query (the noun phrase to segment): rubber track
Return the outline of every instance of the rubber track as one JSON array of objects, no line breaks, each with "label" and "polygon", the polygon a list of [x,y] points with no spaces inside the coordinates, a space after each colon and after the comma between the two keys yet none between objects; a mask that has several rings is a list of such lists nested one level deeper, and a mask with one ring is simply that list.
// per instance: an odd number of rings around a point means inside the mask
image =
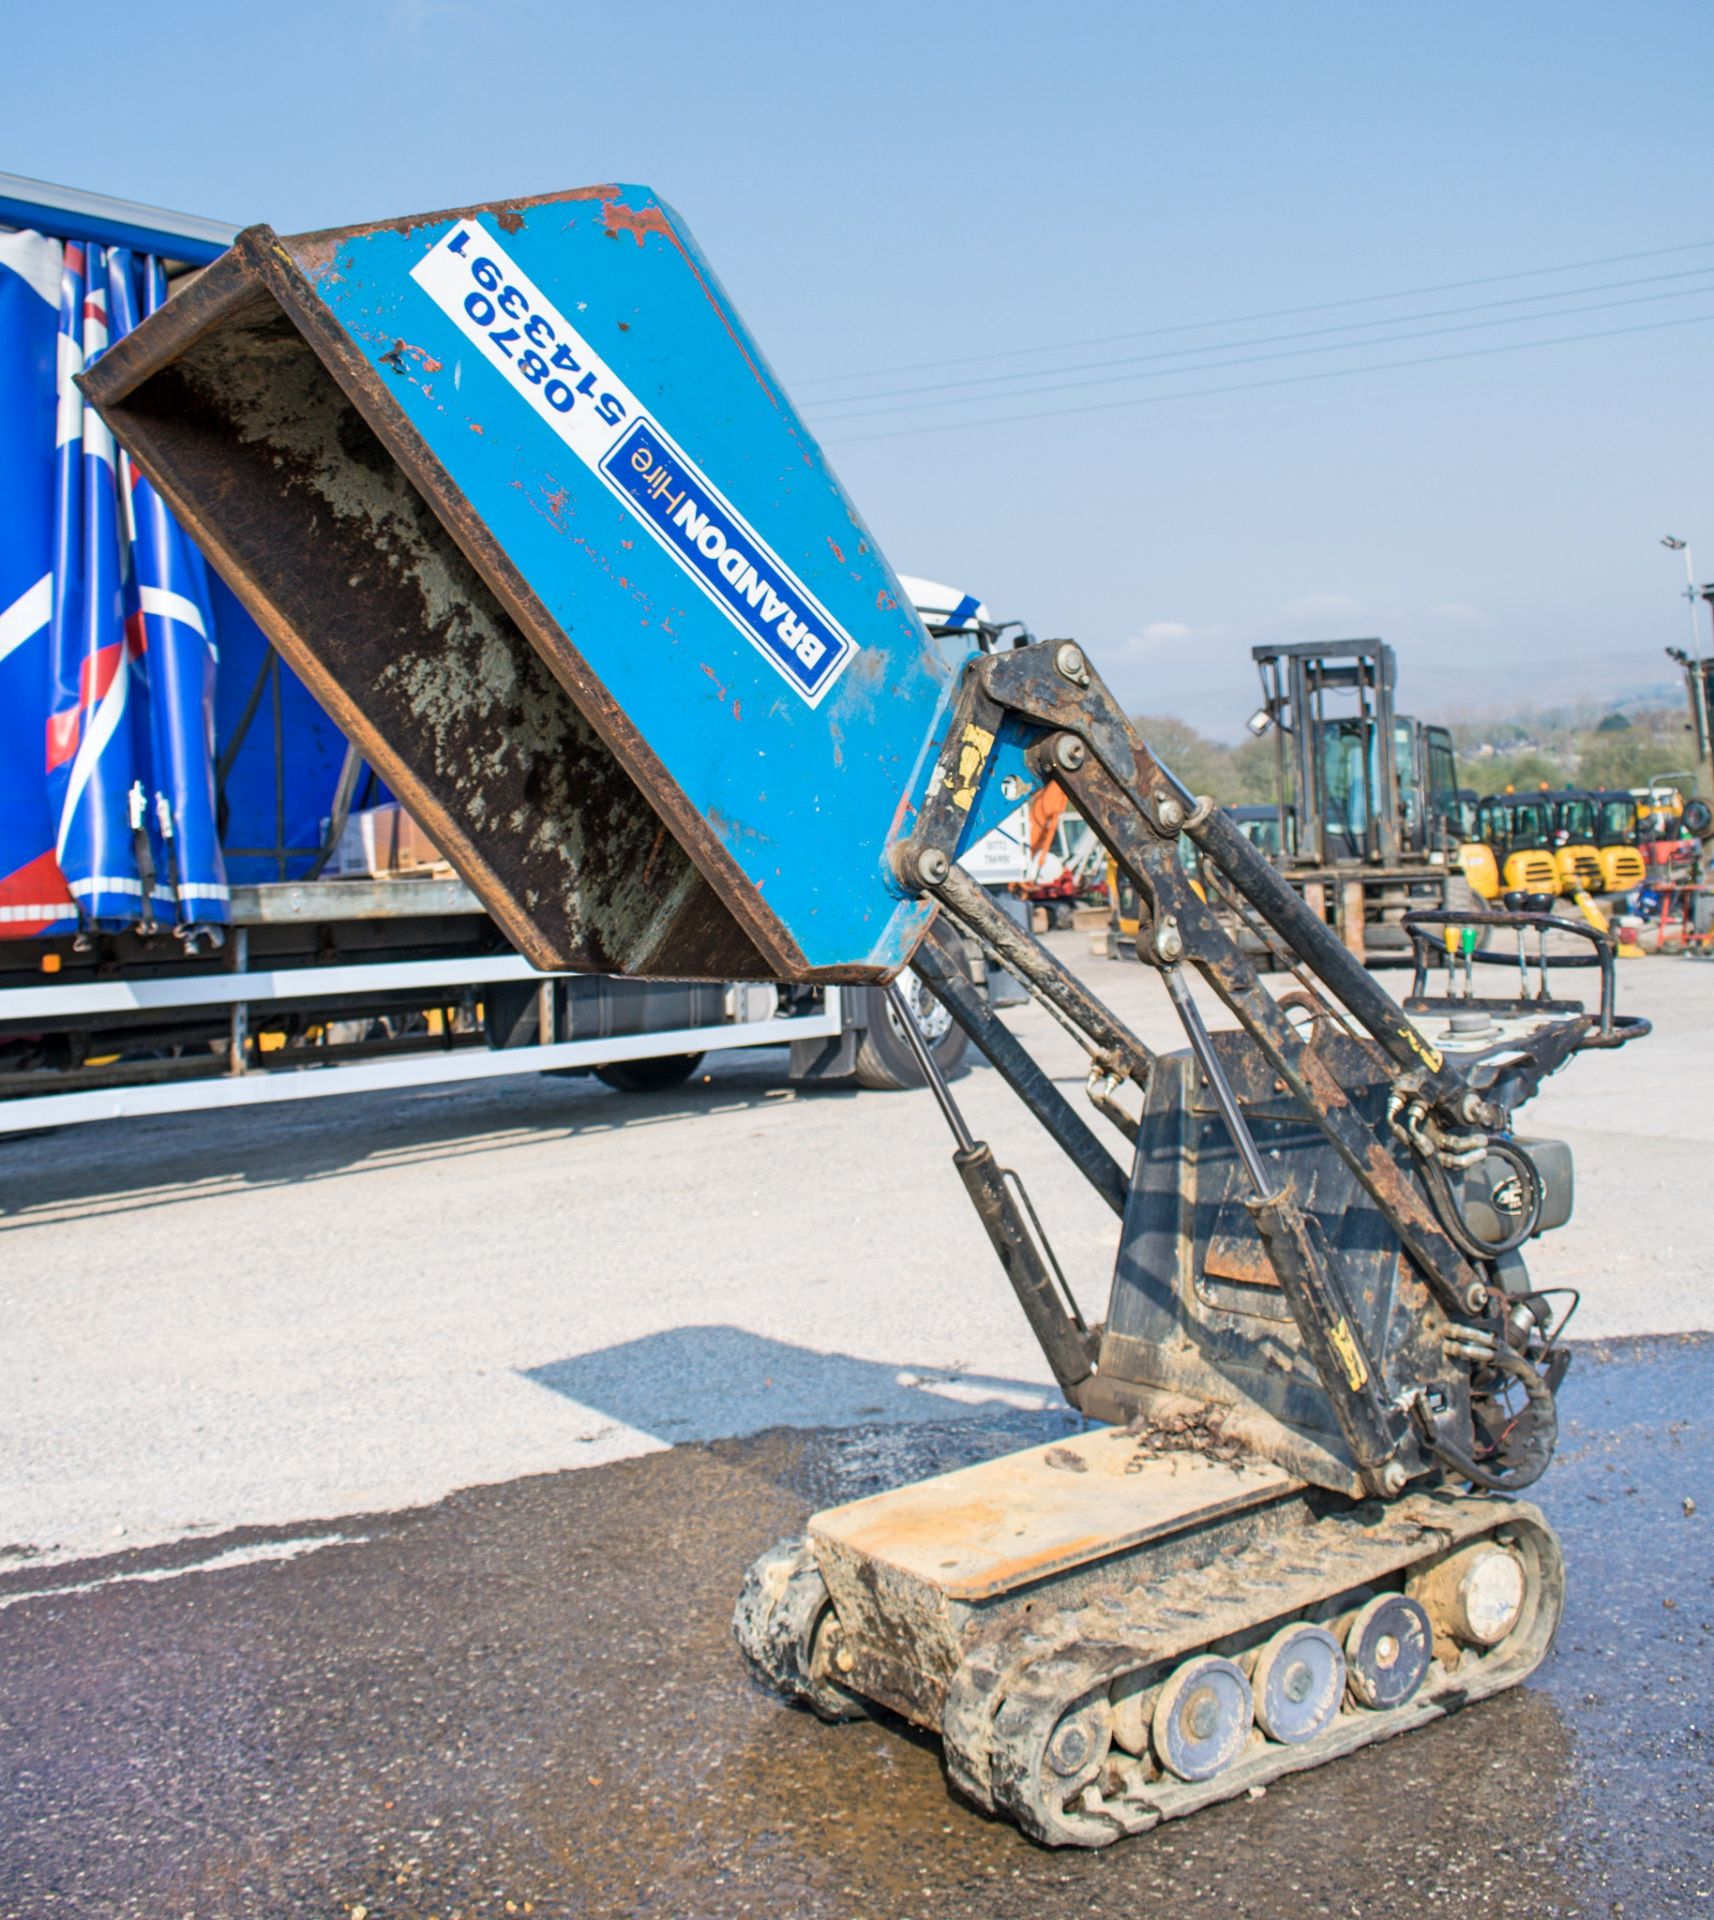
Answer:
[{"label": "rubber track", "polygon": [[[1048,1618],[971,1657],[954,1677],[941,1726],[949,1772],[963,1792],[1048,1845],[1100,1846],[1407,1730],[1523,1680],[1550,1647],[1563,1602],[1563,1569],[1556,1540],[1536,1508],[1498,1498],[1422,1494],[1383,1508],[1360,1508],[1254,1541],[1207,1569]],[[1301,1745],[1276,1745],[1257,1736],[1239,1762],[1211,1780],[1187,1784],[1166,1774],[1151,1780],[1115,1748],[1112,1756],[1129,1774],[1123,1792],[1083,1801],[1084,1776],[1045,1790],[1043,1761],[1048,1739],[1065,1711],[1103,1695],[1125,1675],[1166,1665],[1235,1637],[1308,1616],[1327,1601],[1357,1588],[1390,1583],[1457,1546],[1493,1532],[1505,1532],[1524,1553],[1530,1595],[1522,1621],[1501,1646],[1476,1658],[1467,1651],[1455,1675],[1434,1663],[1421,1691],[1405,1706],[1382,1712],[1347,1708],[1324,1733]]]}]

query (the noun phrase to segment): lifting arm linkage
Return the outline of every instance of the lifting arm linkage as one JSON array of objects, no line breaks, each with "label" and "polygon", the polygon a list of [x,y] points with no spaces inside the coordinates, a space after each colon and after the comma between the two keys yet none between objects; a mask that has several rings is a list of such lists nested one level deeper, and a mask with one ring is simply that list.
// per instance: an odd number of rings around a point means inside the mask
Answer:
[{"label": "lifting arm linkage", "polygon": [[1080,772],[1061,775],[1082,813],[1154,907],[1154,953],[1145,956],[1145,934],[1139,933],[1139,954],[1161,965],[1163,936],[1173,960],[1184,959],[1199,969],[1370,1196],[1407,1253],[1449,1309],[1460,1314],[1480,1313],[1486,1305],[1486,1286],[1441,1227],[1427,1201],[1351,1102],[1313,1043],[1299,1034],[1207,906],[1193,892],[1170,841],[1160,839],[1103,767],[1087,765]]},{"label": "lifting arm linkage", "polygon": [[1188,960],[1203,972],[1342,1159],[1372,1195],[1406,1251],[1457,1311],[1485,1304],[1485,1291],[1320,1057],[1303,1041],[1191,888],[1170,842],[1150,838],[1136,809],[1104,769],[1085,760],[1080,769],[1058,771],[1079,810],[1155,908],[1156,935],[1170,930],[1170,938],[1150,956],[1139,933],[1138,955],[1157,964],[1255,1190],[1250,1209],[1303,1342],[1319,1374],[1354,1462],[1372,1493],[1395,1496],[1425,1464],[1409,1421],[1384,1399],[1379,1362],[1368,1349],[1316,1224],[1304,1216],[1295,1196],[1270,1180],[1182,978],[1178,961]]},{"label": "lifting arm linkage", "polygon": [[[1182,829],[1199,838],[1211,821],[1219,824],[1207,843],[1242,895],[1253,902],[1309,968],[1347,1006],[1395,1070],[1400,1087],[1440,1106],[1465,1126],[1503,1121],[1421,1035],[1394,1002],[1217,809],[1194,809],[1180,784],[1161,766],[1075,649],[1034,646],[970,661],[947,730],[964,755],[959,781],[938,776],[895,860],[896,869],[964,919],[974,895],[995,922],[1005,919],[949,858],[984,773],[984,762],[1008,714],[1044,730],[1036,751],[1043,770],[1068,787],[1090,825],[1155,908],[1157,938],[1170,918],[1176,950],[1145,955],[1156,963],[1187,958],[1203,972],[1387,1219],[1405,1250],[1450,1312],[1480,1315],[1487,1306],[1485,1284],[1441,1227],[1427,1201],[1358,1113],[1315,1048],[1300,1036],[1189,882],[1177,859],[1176,838]],[[1036,943],[1014,929],[1007,961],[1055,996],[1074,991],[1106,1023],[1113,1018]],[[1081,1004],[1067,1006],[1088,1031],[1092,1019]],[[1070,678],[1058,664],[1070,653],[1078,675]]]},{"label": "lifting arm linkage", "polygon": [[[895,852],[897,871],[958,914],[972,888],[950,863],[1003,719],[1013,715],[1042,730],[1029,751],[1040,773],[1060,779],[1095,832],[1136,884],[1152,919],[1139,935],[1138,956],[1160,969],[1255,1191],[1251,1207],[1292,1314],[1365,1483],[1376,1493],[1393,1494],[1425,1463],[1403,1406],[1389,1403],[1323,1238],[1290,1192],[1271,1180],[1179,972],[1185,960],[1203,974],[1372,1200],[1451,1317],[1481,1316],[1489,1310],[1487,1284],[1442,1230],[1428,1203],[1316,1049],[1297,1032],[1192,886],[1177,857],[1178,834],[1230,823],[1206,803],[1195,803],[1156,760],[1075,649],[1035,647],[970,662],[948,731],[958,760],[943,760],[909,838]],[[1465,1127],[1494,1118],[1484,1103],[1247,842],[1219,828],[1198,843],[1366,1029],[1399,1087]],[[1050,955],[1030,941],[1013,959],[1033,979],[1067,978]]]},{"label": "lifting arm linkage", "polygon": [[1005,715],[985,692],[977,675],[967,668],[954,703],[943,754],[909,835],[895,846],[892,862],[899,880],[914,891],[932,893],[965,928],[986,944],[1102,1051],[1104,1067],[1116,1076],[1145,1084],[1151,1057],[1143,1043],[1029,933],[1005,916],[979,884],[953,864],[960,837],[987,776],[988,764]]},{"label": "lifting arm linkage", "polygon": [[[1459,1126],[1499,1126],[1504,1120],[1445,1061],[1335,935],[1219,808],[1198,808],[1182,785],[1157,761],[1105,687],[1084,666],[1080,680],[1067,680],[1043,647],[984,657],[971,669],[993,711],[1012,713],[1043,728],[1069,732],[1102,764],[1152,831],[1170,846],[1182,829],[1216,863],[1260,914],[1337,997],[1426,1101]],[[1075,770],[1050,760],[1050,770],[1061,779]]]}]

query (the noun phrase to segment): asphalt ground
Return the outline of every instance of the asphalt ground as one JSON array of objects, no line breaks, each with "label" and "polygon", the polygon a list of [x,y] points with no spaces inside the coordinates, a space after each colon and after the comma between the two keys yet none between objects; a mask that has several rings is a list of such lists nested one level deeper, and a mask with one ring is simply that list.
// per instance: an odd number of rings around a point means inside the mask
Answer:
[{"label": "asphalt ground", "polygon": [[1069,1424],[1064,1414],[768,1433],[460,1493],[428,1509],[341,1521],[329,1545],[270,1562],[265,1532],[227,1540],[221,1569],[189,1572],[184,1548],[62,1569],[62,1584],[94,1589],[17,1601],[0,1614],[0,1760],[8,1809],[0,1831],[0,1913],[156,1920],[536,1916],[803,1920],[1041,1920],[1062,1915],[1269,1916],[1706,1915],[1714,1889],[1714,1340],[1633,1341],[1582,1351],[1564,1392],[1565,1440],[1543,1501],[1568,1551],[1570,1600],[1557,1647],[1529,1684],[1442,1722],[1097,1854],[1046,1852],[951,1795],[934,1744],[892,1721],[828,1727],[749,1682],[728,1636],[738,1569],[817,1506],[1045,1437]]},{"label": "asphalt ground", "polygon": [[[1709,1289],[1714,968],[1646,960],[1624,970],[1625,1003],[1658,1023],[1651,1042],[1573,1064],[1529,1115],[1578,1151],[1579,1218],[1531,1259],[1537,1279],[1586,1289],[1561,1457],[1543,1491],[1571,1558],[1571,1609],[1556,1654],[1527,1688],[1421,1733],[1095,1858],[1045,1854],[949,1795],[933,1745],[891,1724],[828,1730],[750,1687],[726,1629],[742,1566],[819,1504],[1042,1437],[1066,1419],[946,1164],[947,1142],[927,1095],[791,1094],[777,1054],[725,1060],[676,1096],[632,1097],[554,1080],[58,1133],[0,1149],[0,1541],[0,1915],[504,1914],[1034,1914],[1130,1912],[1163,1891],[1192,1912],[1707,1912],[1712,1899],[1709,1427]],[[1112,1225],[985,1070],[958,1083],[971,1118],[1019,1166],[1097,1313]],[[1154,1042],[1172,1032],[1140,969],[1088,962],[1091,979]],[[1058,1032],[1030,1008],[1009,1017],[1069,1088],[1081,1076]]]}]

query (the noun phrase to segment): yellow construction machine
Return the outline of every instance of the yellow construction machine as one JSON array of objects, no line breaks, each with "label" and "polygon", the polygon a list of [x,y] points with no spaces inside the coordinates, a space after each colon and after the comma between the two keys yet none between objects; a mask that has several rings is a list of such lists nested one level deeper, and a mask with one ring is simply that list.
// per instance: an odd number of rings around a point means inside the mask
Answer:
[{"label": "yellow construction machine", "polygon": [[1483,798],[1478,804],[1475,837],[1460,848],[1459,860],[1473,892],[1483,900],[1496,900],[1510,891],[1557,897],[1565,891],[1563,873],[1555,855],[1554,809],[1546,791],[1519,793],[1510,790]]}]

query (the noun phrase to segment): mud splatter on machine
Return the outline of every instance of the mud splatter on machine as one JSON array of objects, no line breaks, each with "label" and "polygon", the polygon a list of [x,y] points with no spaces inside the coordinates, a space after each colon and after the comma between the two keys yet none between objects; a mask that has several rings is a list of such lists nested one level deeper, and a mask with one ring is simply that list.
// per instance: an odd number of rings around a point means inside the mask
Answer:
[{"label": "mud splatter on machine", "polygon": [[[1611,946],[1589,937],[1604,989],[1594,1013],[1548,994],[1561,954],[1530,915],[1464,915],[1470,939],[1418,915],[1415,1019],[1357,964],[1219,809],[1187,792],[1132,729],[1081,649],[1067,641],[951,656],[932,640],[681,220],[644,188],[610,186],[294,238],[256,227],[86,375],[86,392],[290,661],[537,964],[671,977],[886,980],[911,963],[1119,1218],[1119,1253],[1104,1321],[1078,1311],[1022,1191],[921,1061],[955,1133],[955,1165],[1067,1400],[1105,1425],[1079,1437],[829,1511],[750,1571],[736,1614],[744,1654],[776,1686],[834,1720],[876,1701],[939,1733],[958,1787],[1045,1842],[1097,1845],[1404,1729],[1524,1678],[1549,1645],[1563,1600],[1560,1554],[1539,1512],[1515,1499],[1552,1456],[1564,1311],[1527,1279],[1519,1249],[1570,1214],[1569,1155],[1514,1135],[1512,1114],[1569,1055],[1645,1032],[1613,1011]],[[1049,775],[1061,783],[1139,893],[1138,960],[1156,970],[1185,1028],[1186,1051],[1156,1056],[962,873],[958,856]],[[952,927],[986,944],[1085,1044],[1095,1112],[1078,1111],[961,981]],[[1211,903],[1264,924],[1296,960],[1292,990],[1276,999],[1222,929]],[[1508,931],[1538,964],[1509,1001],[1475,994],[1477,963],[1510,959]],[[1211,1035],[1187,983],[1196,975],[1236,1021]],[[1451,1013],[1463,1047],[1437,1044],[1422,1014]],[[1441,1000],[1424,994],[1429,958],[1453,969]]]}]

